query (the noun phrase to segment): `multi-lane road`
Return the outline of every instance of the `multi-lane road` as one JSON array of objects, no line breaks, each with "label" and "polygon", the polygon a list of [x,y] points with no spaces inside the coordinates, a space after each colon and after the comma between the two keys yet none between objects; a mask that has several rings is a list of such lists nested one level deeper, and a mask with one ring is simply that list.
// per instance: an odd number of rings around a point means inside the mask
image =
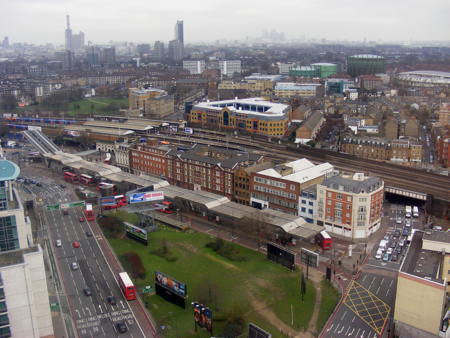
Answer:
[{"label": "multi-lane road", "polygon": [[[55,259],[58,273],[62,279],[63,289],[68,301],[72,320],[73,331],[80,337],[117,337],[121,336],[134,337],[146,337],[143,332],[129,304],[124,298],[116,280],[116,276],[112,272],[97,242],[106,240],[100,234],[90,236],[86,233],[93,234],[91,224],[85,220],[80,222],[83,212],[81,208],[71,208],[66,216],[61,210],[46,211],[45,205],[71,201],[71,194],[57,184],[48,179],[34,177],[42,186],[31,185],[24,187],[34,195],[41,220],[47,230],[51,245],[51,250]],[[115,323],[122,321],[126,324],[128,332],[124,334],[118,333]],[[117,301],[116,305],[109,304],[107,296],[114,296]],[[84,288],[89,288],[93,295],[88,296],[84,293]],[[73,270],[71,266],[75,261],[79,269]],[[73,245],[75,241],[81,245],[77,248]],[[56,241],[61,240],[61,246],[57,246]]]}]

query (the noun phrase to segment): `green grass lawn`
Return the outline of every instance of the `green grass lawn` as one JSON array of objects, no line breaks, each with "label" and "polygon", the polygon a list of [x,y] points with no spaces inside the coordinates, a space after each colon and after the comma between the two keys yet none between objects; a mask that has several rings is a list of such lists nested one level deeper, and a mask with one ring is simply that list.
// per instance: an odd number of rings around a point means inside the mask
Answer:
[{"label": "green grass lawn", "polygon": [[[126,252],[136,252],[141,258],[146,269],[146,280],[134,280],[139,289],[146,285],[154,285],[154,271],[161,271],[186,284],[188,296],[187,303],[199,300],[212,309],[214,321],[214,335],[220,335],[224,329],[226,319],[236,315],[243,318],[245,323],[244,335],[248,322],[253,322],[271,333],[275,337],[285,337],[258,312],[269,312],[291,327],[291,305],[294,322],[293,328],[297,331],[308,326],[313,310],[315,298],[315,290],[309,281],[303,303],[300,298],[300,271],[292,272],[281,266],[267,260],[263,254],[232,244],[245,258],[245,261],[231,261],[221,256],[205,245],[213,240],[211,236],[193,231],[182,232],[162,227],[157,231],[149,234],[149,245],[145,246],[127,238],[110,238],[109,240],[119,258]],[[206,331],[194,332],[193,312],[190,305],[183,309],[166,301],[157,295],[151,295],[144,298],[149,309],[159,324],[167,326],[163,333],[164,337],[207,337]],[[150,252],[161,247],[164,239],[172,255],[178,258],[174,263]]]},{"label": "green grass lawn", "polygon": [[[120,99],[110,98],[94,97],[92,98],[87,98],[80,100],[71,102],[69,105],[69,109],[67,113],[68,115],[83,114],[91,114],[93,111],[97,114],[104,114],[106,115],[110,113],[101,110],[111,104],[115,104],[122,108],[128,108],[128,98],[122,98]],[[80,107],[77,110],[77,104]]]},{"label": "green grass lawn", "polygon": [[323,280],[321,283],[321,287],[322,299],[316,327],[318,332],[320,332],[336,306],[339,300],[340,296],[339,292],[333,287],[329,281]]}]

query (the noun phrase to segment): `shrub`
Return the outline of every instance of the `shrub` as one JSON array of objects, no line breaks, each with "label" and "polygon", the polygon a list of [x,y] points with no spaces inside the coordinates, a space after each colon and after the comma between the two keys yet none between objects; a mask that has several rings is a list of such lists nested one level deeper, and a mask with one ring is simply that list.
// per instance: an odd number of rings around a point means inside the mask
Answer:
[{"label": "shrub", "polygon": [[169,262],[175,262],[178,258],[178,257],[174,255],[172,251],[171,251],[167,242],[165,239],[162,239],[161,242],[161,247],[150,251],[151,254],[154,254],[168,261]]},{"label": "shrub", "polygon": [[122,262],[126,267],[128,271],[130,271],[131,276],[134,278],[144,279],[146,274],[146,271],[141,259],[139,255],[133,252],[127,252],[122,255]]},{"label": "shrub", "polygon": [[206,243],[206,247],[210,248],[216,252],[218,254],[232,261],[245,261],[246,259],[245,257],[241,255],[238,249],[229,243],[228,243],[224,241],[220,238],[216,238],[216,240],[212,242]]}]

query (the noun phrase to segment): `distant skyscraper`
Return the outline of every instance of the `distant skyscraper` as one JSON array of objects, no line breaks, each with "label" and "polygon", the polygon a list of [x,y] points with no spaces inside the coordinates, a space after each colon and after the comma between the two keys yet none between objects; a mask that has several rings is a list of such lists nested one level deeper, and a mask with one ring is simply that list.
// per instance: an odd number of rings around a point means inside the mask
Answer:
[{"label": "distant skyscraper", "polygon": [[65,70],[72,70],[74,65],[74,54],[72,51],[68,50],[67,49],[64,53],[64,55],[63,66]]},{"label": "distant skyscraper", "polygon": [[178,40],[173,40],[169,41],[168,51],[168,55],[169,59],[174,61],[178,61],[182,60],[183,56],[183,48],[182,43]]},{"label": "distant skyscraper", "polygon": [[99,61],[99,54],[97,48],[94,46],[89,46],[87,50],[87,55],[86,53],[88,65],[89,64],[92,67],[98,66],[100,64]]},{"label": "distant skyscraper", "polygon": [[164,43],[160,41],[156,41],[154,44],[154,54],[153,52],[154,57],[158,60],[163,60],[164,58],[165,53],[164,50]]},{"label": "distant skyscraper", "polygon": [[85,37],[83,32],[79,32],[79,34],[72,34],[72,46],[73,50],[79,50],[84,48],[85,44]]},{"label": "distant skyscraper", "polygon": [[68,14],[66,17],[66,21],[65,40],[65,49],[68,50],[72,50],[72,31],[70,27],[70,18]]},{"label": "distant skyscraper", "polygon": [[5,48],[9,48],[9,39],[7,36],[3,39],[2,43],[2,47]]},{"label": "distant skyscraper", "polygon": [[182,20],[178,20],[175,26],[175,40],[177,40],[184,44],[184,30],[183,25],[184,25]]},{"label": "distant skyscraper", "polygon": [[[184,56],[184,25],[182,20],[178,20],[175,26],[175,39],[176,43],[172,43],[172,44],[175,49],[174,57],[172,59],[176,61],[181,60]],[[169,43],[169,51],[170,49],[170,41]]]},{"label": "distant skyscraper", "polygon": [[104,64],[110,65],[115,64],[116,60],[116,58],[115,47],[106,47],[108,48],[103,48],[100,55],[101,63]]}]

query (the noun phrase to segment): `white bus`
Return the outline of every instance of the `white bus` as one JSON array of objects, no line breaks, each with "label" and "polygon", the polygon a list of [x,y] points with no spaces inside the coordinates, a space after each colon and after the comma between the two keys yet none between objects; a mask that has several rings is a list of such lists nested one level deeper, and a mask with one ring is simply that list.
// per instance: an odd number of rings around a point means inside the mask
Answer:
[{"label": "white bus", "polygon": [[419,217],[419,211],[417,206],[414,206],[413,209],[413,217]]}]

